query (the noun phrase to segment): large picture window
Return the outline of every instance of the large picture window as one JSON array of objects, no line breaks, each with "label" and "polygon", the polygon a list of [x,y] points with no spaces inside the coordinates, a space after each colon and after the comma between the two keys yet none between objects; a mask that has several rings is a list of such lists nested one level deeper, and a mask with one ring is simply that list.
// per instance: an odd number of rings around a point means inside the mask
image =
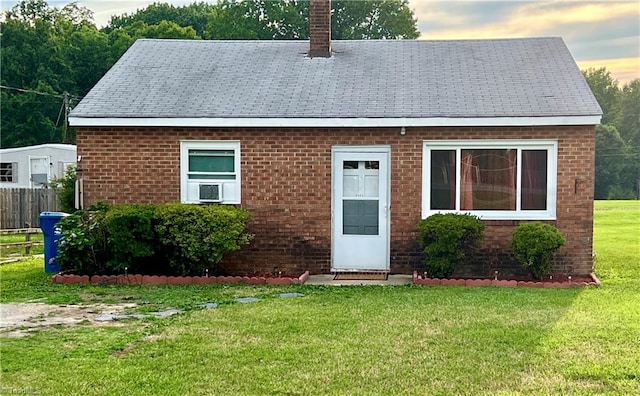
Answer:
[{"label": "large picture window", "polygon": [[556,160],[557,144],[553,141],[509,140],[510,141],[489,140],[485,141],[425,141],[424,146],[423,217],[438,212],[459,212],[475,214],[485,219],[555,219],[556,180]]}]

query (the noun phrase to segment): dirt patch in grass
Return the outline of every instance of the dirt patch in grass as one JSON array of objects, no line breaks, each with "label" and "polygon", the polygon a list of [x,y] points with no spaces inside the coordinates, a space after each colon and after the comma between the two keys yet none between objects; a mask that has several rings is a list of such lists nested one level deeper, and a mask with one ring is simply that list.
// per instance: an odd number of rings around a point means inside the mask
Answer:
[{"label": "dirt patch in grass", "polygon": [[102,322],[94,320],[99,316],[106,313],[120,313],[127,309],[135,307],[135,303],[76,305],[55,305],[40,303],[1,303],[0,308],[0,336],[17,337],[27,336],[32,331],[45,329],[61,325],[78,325],[84,323],[95,325],[115,325],[118,321]]}]

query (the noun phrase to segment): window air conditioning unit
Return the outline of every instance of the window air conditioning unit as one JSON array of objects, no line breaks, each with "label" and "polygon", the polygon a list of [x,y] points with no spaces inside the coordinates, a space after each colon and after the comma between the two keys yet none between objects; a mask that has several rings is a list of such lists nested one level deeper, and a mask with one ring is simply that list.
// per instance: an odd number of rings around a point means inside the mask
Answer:
[{"label": "window air conditioning unit", "polygon": [[199,184],[199,202],[222,202],[222,187],[220,183],[216,184]]}]

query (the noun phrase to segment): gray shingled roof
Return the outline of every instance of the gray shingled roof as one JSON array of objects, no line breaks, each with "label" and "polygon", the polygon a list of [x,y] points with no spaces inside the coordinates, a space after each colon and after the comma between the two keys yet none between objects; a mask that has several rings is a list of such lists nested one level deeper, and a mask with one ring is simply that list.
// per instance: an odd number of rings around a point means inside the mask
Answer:
[{"label": "gray shingled roof", "polygon": [[147,118],[380,118],[427,118],[595,116],[601,114],[601,110],[567,48],[561,38],[529,38],[517,39],[436,41],[405,40],[332,41],[332,58],[307,58],[307,41],[232,41],[138,40],[97,84],[71,113],[71,117],[106,118],[142,117]]}]

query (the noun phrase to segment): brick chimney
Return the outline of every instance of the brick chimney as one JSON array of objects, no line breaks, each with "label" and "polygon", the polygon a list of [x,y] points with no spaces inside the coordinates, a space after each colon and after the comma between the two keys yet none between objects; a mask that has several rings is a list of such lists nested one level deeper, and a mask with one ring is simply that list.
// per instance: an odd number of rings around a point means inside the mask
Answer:
[{"label": "brick chimney", "polygon": [[309,23],[310,45],[308,55],[310,57],[331,57],[331,0],[310,0],[309,5]]}]

